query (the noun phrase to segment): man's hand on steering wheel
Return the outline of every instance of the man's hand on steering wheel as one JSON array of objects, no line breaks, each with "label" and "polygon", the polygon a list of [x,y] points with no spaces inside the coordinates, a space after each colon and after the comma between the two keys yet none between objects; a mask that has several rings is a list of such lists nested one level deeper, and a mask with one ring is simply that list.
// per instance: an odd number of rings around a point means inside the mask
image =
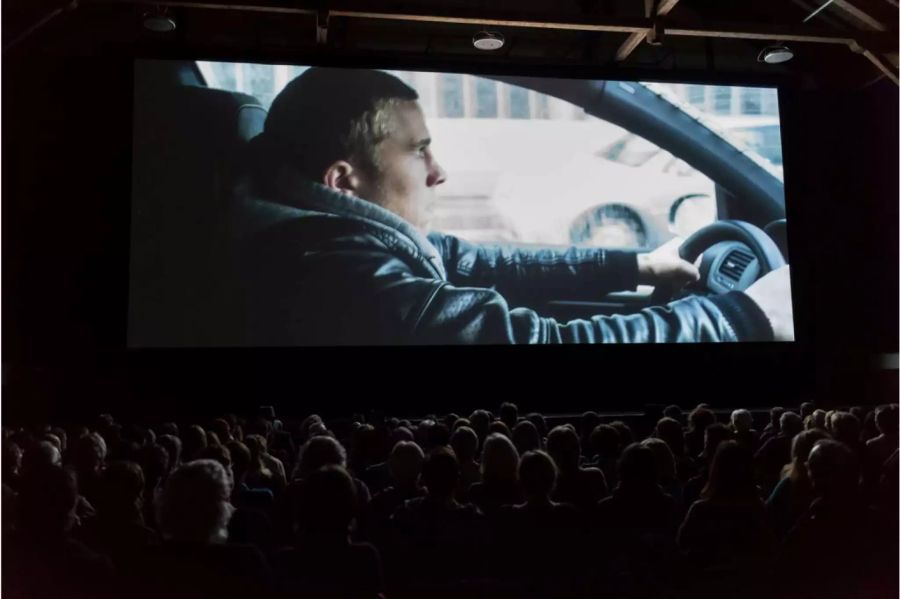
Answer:
[{"label": "man's hand on steering wheel", "polygon": [[652,252],[638,256],[639,272],[639,282],[656,285],[651,302],[658,306],[672,300],[672,291],[685,284],[699,279],[699,272],[688,260],[700,259],[704,251],[716,244],[725,241],[737,241],[746,245],[755,256],[759,266],[759,278],[743,291],[756,304],[769,320],[776,341],[794,341],[793,318],[790,283],[790,271],[779,249],[767,234],[750,223],[739,221],[719,221],[696,232],[686,240],[674,239]]},{"label": "man's hand on steering wheel", "polygon": [[674,290],[680,289],[686,285],[700,280],[700,272],[695,265],[681,258],[679,254],[679,249],[683,241],[681,238],[674,238],[651,252],[638,254],[638,283],[646,285],[663,285]]}]

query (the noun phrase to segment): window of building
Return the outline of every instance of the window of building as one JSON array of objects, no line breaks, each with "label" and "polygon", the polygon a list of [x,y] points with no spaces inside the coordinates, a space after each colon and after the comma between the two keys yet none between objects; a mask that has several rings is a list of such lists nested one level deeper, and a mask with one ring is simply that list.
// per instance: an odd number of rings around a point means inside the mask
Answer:
[{"label": "window of building", "polygon": [[761,91],[761,113],[769,116],[778,114],[778,106],[777,89],[765,89]]},{"label": "window of building", "polygon": [[441,117],[460,118],[464,116],[463,88],[463,80],[462,75],[451,73],[442,73],[439,80],[440,88],[440,94],[439,113]]},{"label": "window of building", "polygon": [[702,107],[705,105],[706,93],[706,89],[704,86],[696,85],[687,85],[687,102],[696,107]]},{"label": "window of building", "polygon": [[483,118],[496,118],[498,113],[497,98],[497,86],[496,82],[488,79],[476,78],[475,81],[476,117]]},{"label": "window of building", "polygon": [[732,87],[716,86],[714,93],[713,111],[717,114],[731,114]]},{"label": "window of building", "polygon": [[543,94],[535,93],[532,104],[533,104],[533,118],[542,119],[550,119],[549,97]]},{"label": "window of building", "polygon": [[526,89],[514,86],[509,86],[509,114],[511,118],[524,119],[530,118],[530,113],[528,93]]},{"label": "window of building", "polygon": [[758,115],[762,113],[761,98],[760,89],[756,88],[743,88],[741,98],[741,113],[747,115]]}]

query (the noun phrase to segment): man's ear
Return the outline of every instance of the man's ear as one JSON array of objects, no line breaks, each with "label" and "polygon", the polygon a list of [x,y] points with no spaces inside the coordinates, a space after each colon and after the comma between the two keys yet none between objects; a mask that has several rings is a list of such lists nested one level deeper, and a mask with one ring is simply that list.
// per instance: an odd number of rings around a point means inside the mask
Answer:
[{"label": "man's ear", "polygon": [[336,191],[350,195],[359,197],[360,188],[361,182],[358,171],[348,162],[343,160],[339,160],[330,165],[326,170],[323,176],[322,183],[326,186]]}]

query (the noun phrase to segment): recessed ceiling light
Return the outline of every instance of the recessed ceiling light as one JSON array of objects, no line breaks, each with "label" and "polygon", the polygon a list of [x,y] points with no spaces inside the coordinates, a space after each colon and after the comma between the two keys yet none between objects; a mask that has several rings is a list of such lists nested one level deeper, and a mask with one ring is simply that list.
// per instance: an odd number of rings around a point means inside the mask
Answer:
[{"label": "recessed ceiling light", "polygon": [[151,11],[143,15],[142,22],[144,28],[155,33],[170,33],[176,29],[176,22],[171,18],[159,11]]},{"label": "recessed ceiling light", "polygon": [[473,44],[475,48],[485,51],[492,51],[500,49],[504,44],[504,38],[501,33],[494,31],[482,31],[477,33],[473,37]]},{"label": "recessed ceiling light", "polygon": [[784,63],[792,59],[794,56],[793,52],[786,46],[778,44],[764,48],[760,53],[758,57],[758,62],[764,62],[768,64],[779,64]]}]

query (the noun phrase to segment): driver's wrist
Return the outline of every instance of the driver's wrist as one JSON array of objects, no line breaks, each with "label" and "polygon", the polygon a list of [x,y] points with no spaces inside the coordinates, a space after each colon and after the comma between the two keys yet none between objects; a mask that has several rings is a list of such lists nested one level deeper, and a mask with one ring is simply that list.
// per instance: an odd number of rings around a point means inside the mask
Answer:
[{"label": "driver's wrist", "polygon": [[649,253],[638,253],[636,257],[637,261],[638,284],[643,285],[653,285],[655,282],[655,272],[652,265],[652,260]]}]

